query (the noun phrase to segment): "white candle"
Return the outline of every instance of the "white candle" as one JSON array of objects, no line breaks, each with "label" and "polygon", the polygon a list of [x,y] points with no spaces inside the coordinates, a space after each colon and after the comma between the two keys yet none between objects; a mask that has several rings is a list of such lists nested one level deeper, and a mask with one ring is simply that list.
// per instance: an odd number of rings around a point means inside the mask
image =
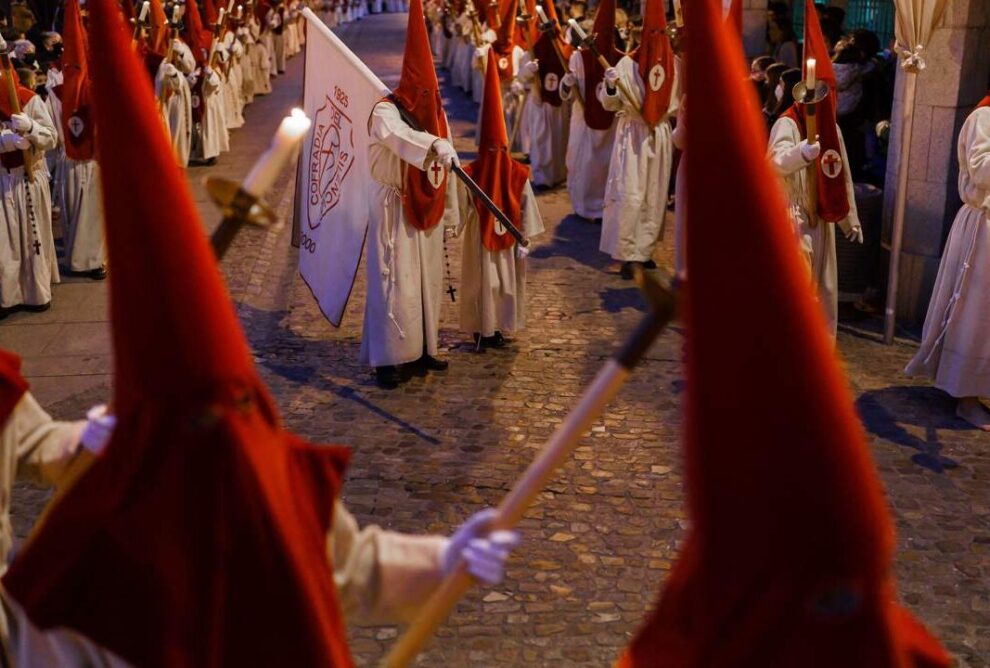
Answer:
[{"label": "white candle", "polygon": [[179,21],[180,6],[178,4],[174,6],[172,17],[172,24],[177,25]]},{"label": "white candle", "polygon": [[227,14],[229,15],[233,10],[235,2],[235,0],[229,0],[228,6],[227,9]]},{"label": "white candle", "polygon": [[143,23],[146,21],[150,8],[150,2],[147,0],[144,1],[142,5],[138,20],[139,23]]},{"label": "white candle", "polygon": [[220,7],[218,14],[217,27],[224,25],[224,17],[226,12],[226,8]]},{"label": "white candle", "polygon": [[311,121],[301,109],[295,108],[281,123],[268,149],[259,158],[243,182],[242,189],[260,200],[277,179],[280,173],[292,157],[311,126]]},{"label": "white candle", "polygon": [[236,18],[239,20],[242,17],[243,13],[243,5],[238,5],[237,8]]},{"label": "white candle", "polygon": [[536,11],[541,23],[541,24],[545,24],[549,23],[549,20],[543,9],[542,5],[536,5]]},{"label": "white candle", "polygon": [[583,41],[583,40],[587,39],[587,35],[578,23],[572,18],[568,20],[568,23],[571,28],[577,35],[579,39]]},{"label": "white candle", "polygon": [[816,77],[816,59],[810,57],[806,62],[806,86],[810,94],[813,94],[817,84]]},{"label": "white candle", "polygon": [[681,0],[673,0],[674,4],[675,22],[679,27],[684,25],[683,16],[683,12],[681,2]]}]

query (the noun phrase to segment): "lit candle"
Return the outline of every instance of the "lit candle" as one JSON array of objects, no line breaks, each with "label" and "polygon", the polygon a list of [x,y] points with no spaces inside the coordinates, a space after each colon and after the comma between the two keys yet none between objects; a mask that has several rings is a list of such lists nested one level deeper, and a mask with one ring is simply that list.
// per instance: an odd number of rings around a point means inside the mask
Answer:
[{"label": "lit candle", "polygon": [[681,0],[673,0],[674,5],[675,21],[679,27],[684,25],[683,16],[683,12],[681,2]]},{"label": "lit candle", "polygon": [[226,8],[220,7],[218,14],[217,27],[221,27],[224,23],[224,19],[226,11]]},{"label": "lit candle", "polygon": [[238,5],[237,8],[237,12],[235,18],[239,20],[242,17],[243,13],[243,5]]},{"label": "lit candle", "polygon": [[806,86],[809,94],[813,95],[817,84],[816,77],[816,59],[810,57],[806,62]]},{"label": "lit candle", "polygon": [[144,1],[142,5],[138,20],[139,23],[143,23],[146,21],[150,8],[150,2],[147,0]]},{"label": "lit candle", "polygon": [[274,182],[293,155],[311,126],[311,121],[301,109],[295,108],[281,123],[269,147],[259,158],[243,182],[242,189],[260,200]]},{"label": "lit candle", "polygon": [[550,22],[548,18],[543,9],[542,5],[536,5],[536,11],[541,23],[542,24],[546,24]]},{"label": "lit candle", "polygon": [[568,20],[568,24],[578,37],[582,41],[587,39],[587,35],[578,23],[572,18]]},{"label": "lit candle", "polygon": [[179,22],[180,7],[177,3],[174,7],[172,17],[172,24],[176,26]]}]

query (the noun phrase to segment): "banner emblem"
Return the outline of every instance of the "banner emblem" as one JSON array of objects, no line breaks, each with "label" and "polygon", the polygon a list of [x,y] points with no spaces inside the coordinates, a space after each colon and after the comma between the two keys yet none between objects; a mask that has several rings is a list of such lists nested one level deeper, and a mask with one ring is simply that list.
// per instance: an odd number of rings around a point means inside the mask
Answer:
[{"label": "banner emblem", "polygon": [[544,81],[544,87],[547,91],[552,92],[556,91],[559,86],[559,78],[557,74],[552,71],[545,76]]},{"label": "banner emblem", "polygon": [[842,172],[843,166],[841,157],[837,151],[833,149],[828,149],[821,158],[821,168],[825,176],[831,179],[837,178]]},{"label": "banner emblem", "polygon": [[649,70],[649,86],[652,91],[655,92],[659,91],[666,79],[666,74],[662,64],[657,63]]},{"label": "banner emblem", "polygon": [[342,187],[354,161],[353,122],[343,111],[347,105],[347,96],[340,88],[334,87],[335,100],[327,96],[323,105],[316,113],[313,124],[314,128],[309,158],[308,209],[308,223],[311,230],[317,229],[332,209],[340,202]]}]

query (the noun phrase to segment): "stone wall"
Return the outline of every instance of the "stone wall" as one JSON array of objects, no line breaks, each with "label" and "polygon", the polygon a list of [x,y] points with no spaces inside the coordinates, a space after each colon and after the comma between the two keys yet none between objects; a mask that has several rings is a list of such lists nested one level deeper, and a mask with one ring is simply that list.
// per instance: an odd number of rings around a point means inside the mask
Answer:
[{"label": "stone wall", "polygon": [[[951,0],[926,54],[927,69],[918,75],[917,96],[914,115],[914,126],[909,153],[908,194],[897,306],[899,322],[904,325],[917,327],[924,319],[945,239],[958,208],[956,142],[961,125],[976,103],[986,92],[990,75],[990,0]],[[885,239],[889,236],[900,157],[901,120],[903,112],[905,74],[899,71],[895,93],[890,150],[886,180],[884,213]]]}]

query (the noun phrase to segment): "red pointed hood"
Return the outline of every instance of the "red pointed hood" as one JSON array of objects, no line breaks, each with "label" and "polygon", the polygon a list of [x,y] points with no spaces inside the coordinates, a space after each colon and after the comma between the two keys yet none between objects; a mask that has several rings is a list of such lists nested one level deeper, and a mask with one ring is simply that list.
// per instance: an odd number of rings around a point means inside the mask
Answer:
[{"label": "red pointed hood", "polygon": [[538,27],[538,20],[535,9],[536,5],[536,0],[525,0],[525,12],[531,19],[527,21],[520,21],[517,16],[515,34],[514,39],[515,43],[525,50],[531,50],[536,41],[539,36]]},{"label": "red pointed hood", "polygon": [[2,431],[8,418],[28,388],[28,384],[20,373],[21,361],[19,356],[0,348],[0,431]]},{"label": "red pointed hood", "polygon": [[[586,124],[593,129],[602,130],[608,129],[613,123],[615,114],[604,109],[598,99],[597,88],[603,83],[604,69],[590,50],[583,50],[582,55],[585,76],[584,105],[584,112]],[[602,0],[596,14],[593,29],[597,49],[605,58],[607,62],[614,66],[623,54],[614,47],[615,27],[615,0]]]},{"label": "red pointed hood", "polygon": [[[560,82],[567,70],[561,60],[561,55],[566,63],[572,51],[571,47],[563,42],[559,28],[552,32],[539,33],[533,48],[533,52],[539,67],[540,99],[545,103],[558,108],[562,103],[559,88]],[[541,5],[548,19],[556,25],[560,26],[553,1]],[[538,26],[539,20],[538,15],[534,21]],[[557,53],[557,47],[562,52],[560,57]]]},{"label": "red pointed hood", "polygon": [[[687,5],[692,33],[687,45],[687,209],[690,213],[687,256],[690,278],[685,288],[688,335],[684,448],[687,508],[692,522],[684,549],[670,576],[655,611],[619,663],[629,667],[737,668],[742,666],[892,668],[948,665],[943,650],[896,605],[892,574],[893,528],[865,436],[798,253],[784,195],[766,159],[760,113],[748,87],[739,37],[726,31],[716,2],[699,0]],[[742,272],[748,277],[744,283],[724,280]],[[712,197],[712,183],[726,184],[717,197]]]},{"label": "red pointed hood", "polygon": [[[501,88],[494,54],[489,50],[488,54],[481,122],[478,158],[470,164],[465,169],[517,228],[521,228],[523,192],[529,177],[529,169],[524,165],[512,159],[509,153],[509,143],[501,97]],[[475,204],[478,212],[483,244],[490,250],[497,251],[512,247],[516,241],[495,219],[493,214],[476,199]]]},{"label": "red pointed hood", "polygon": [[292,665],[350,666],[325,539],[346,456],[339,448],[311,446],[281,429],[277,412],[258,376],[188,188],[162,128],[151,89],[133,84],[142,73],[115,0],[89,0],[95,109],[98,128],[112,128],[113,132],[97,132],[109,257],[112,327],[115,355],[114,409],[119,423],[104,453],[62,497],[4,577],[4,586],[40,628],[63,626],[73,629],[137,666]]},{"label": "red pointed hood", "polygon": [[198,66],[202,67],[206,64],[212,41],[212,35],[204,26],[196,0],[186,0],[186,9],[183,28],[183,37],[191,50]]},{"label": "red pointed hood", "polygon": [[638,49],[637,57],[640,75],[645,88],[642,115],[647,124],[652,127],[665,118],[669,111],[675,78],[674,55],[666,30],[665,5],[664,0],[646,0],[641,43]]},{"label": "red pointed hood", "polygon": [[149,22],[148,47],[151,52],[163,57],[167,50],[168,38],[169,32],[166,15],[164,11],[162,0],[150,0]]},{"label": "red pointed hood", "polygon": [[213,0],[203,0],[202,5],[202,12],[201,17],[206,23],[206,29],[212,31],[219,19],[219,15]]},{"label": "red pointed hood", "polygon": [[990,92],[976,105],[976,108],[990,107]]},{"label": "red pointed hood", "polygon": [[492,43],[491,48],[495,53],[500,80],[504,82],[510,81],[515,74],[513,70],[513,52],[516,45],[516,31],[519,0],[501,0],[498,8],[500,22],[496,30],[496,40]]},{"label": "red pointed hood", "polygon": [[[449,135],[446,117],[444,113],[423,11],[422,0],[410,0],[406,42],[400,83],[393,93],[395,100],[404,107],[425,131],[444,139]],[[443,175],[439,187],[435,187],[430,179],[432,172],[409,168],[405,169],[403,200],[407,221],[420,229],[430,229],[439,223],[444,213],[447,176]]]},{"label": "red pointed hood", "polygon": [[65,77],[60,89],[61,113],[60,121],[65,141],[66,156],[74,160],[90,160],[94,157],[95,149],[92,115],[89,73],[88,74],[86,33],[82,21],[78,0],[66,0],[63,35],[64,49],[62,55],[62,70]]},{"label": "red pointed hood", "polygon": [[[836,119],[837,93],[837,82],[813,0],[806,0],[803,77],[807,77],[807,59],[816,58],[816,79],[828,83],[829,93],[826,98],[816,105],[817,131],[821,145],[821,154],[816,163],[817,187],[817,216],[828,222],[835,223],[843,220],[849,215],[850,207],[845,180],[847,167],[841,157],[844,153]],[[803,105],[795,104],[785,114],[799,126],[802,137],[807,135],[805,115],[807,111]]]},{"label": "red pointed hood", "polygon": [[726,21],[731,30],[735,32],[741,39],[743,34],[743,9],[742,0],[730,0],[730,5]]}]

